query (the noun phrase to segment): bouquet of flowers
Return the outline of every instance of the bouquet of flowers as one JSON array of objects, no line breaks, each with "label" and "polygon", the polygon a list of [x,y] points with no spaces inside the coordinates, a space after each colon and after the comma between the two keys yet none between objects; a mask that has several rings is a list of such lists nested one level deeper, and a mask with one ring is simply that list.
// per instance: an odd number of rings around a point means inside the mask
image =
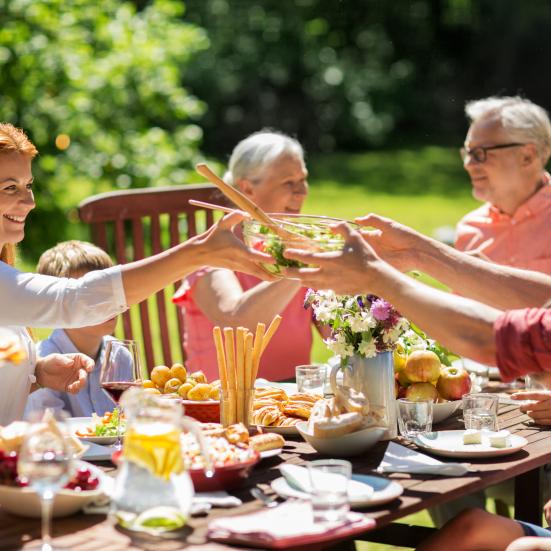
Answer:
[{"label": "bouquet of flowers", "polygon": [[384,299],[371,295],[361,295],[351,296],[336,295],[332,290],[323,290],[315,291],[309,288],[305,300],[305,308],[311,307],[317,320],[323,324],[329,325],[332,330],[332,336],[324,341],[329,349],[343,359],[356,354],[366,358],[374,357],[380,352],[393,350],[398,340],[405,331],[409,329],[409,322]]}]

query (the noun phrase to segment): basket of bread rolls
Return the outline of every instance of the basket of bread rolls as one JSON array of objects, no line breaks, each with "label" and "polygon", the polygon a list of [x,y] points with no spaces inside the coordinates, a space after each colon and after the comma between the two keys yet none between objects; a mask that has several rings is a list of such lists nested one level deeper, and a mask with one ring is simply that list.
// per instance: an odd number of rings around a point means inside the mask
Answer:
[{"label": "basket of bread rolls", "polygon": [[185,414],[201,422],[218,422],[220,417],[220,380],[208,381],[203,371],[196,371],[189,374],[184,364],[176,363],[170,367],[161,365],[153,368],[150,375],[150,379],[143,381],[142,385],[149,393],[161,394],[173,398],[180,398],[184,407]]},{"label": "basket of bread rolls", "polygon": [[333,398],[318,400],[313,407],[309,420],[297,423],[297,430],[306,441],[319,453],[336,457],[346,457],[360,454],[374,445],[384,434],[386,430],[383,413],[376,408],[370,407],[369,401],[364,394],[349,387],[337,387]]}]

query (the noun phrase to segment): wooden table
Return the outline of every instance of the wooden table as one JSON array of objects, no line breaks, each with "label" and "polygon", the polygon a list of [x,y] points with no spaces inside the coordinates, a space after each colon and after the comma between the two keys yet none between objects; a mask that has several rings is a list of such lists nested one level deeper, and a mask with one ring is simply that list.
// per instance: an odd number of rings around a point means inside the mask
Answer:
[{"label": "wooden table", "polygon": [[[528,443],[525,449],[509,456],[471,461],[473,471],[462,477],[447,478],[425,475],[393,474],[388,476],[403,485],[405,491],[402,496],[392,502],[364,512],[376,520],[377,530],[366,533],[363,539],[412,546],[416,538],[425,536],[431,529],[416,531],[404,524],[392,524],[395,520],[435,505],[442,504],[514,477],[516,518],[541,524],[541,500],[539,467],[551,461],[551,430],[533,425],[529,417],[520,413],[517,406],[500,406],[500,427],[527,438]],[[207,517],[193,518],[190,525],[193,529],[185,540],[164,540],[131,536],[117,529],[104,516],[80,515],[54,521],[54,530],[57,543],[75,551],[114,551],[134,549],[176,550],[183,549],[220,550],[228,547],[206,542],[207,523],[217,516],[242,514],[256,510],[261,506],[249,495],[249,489],[257,484],[268,490],[270,481],[280,476],[278,465],[283,461],[299,465],[319,457],[306,442],[290,441],[280,456],[264,460],[261,468],[254,469],[244,488],[235,493],[245,502],[242,506],[232,509],[214,509]],[[40,522],[12,516],[0,510],[0,550],[22,549],[27,542],[40,537]],[[383,456],[387,443],[380,442],[366,456],[353,460],[355,473],[373,473]],[[453,417],[438,426],[439,430],[463,428],[457,418]]]}]

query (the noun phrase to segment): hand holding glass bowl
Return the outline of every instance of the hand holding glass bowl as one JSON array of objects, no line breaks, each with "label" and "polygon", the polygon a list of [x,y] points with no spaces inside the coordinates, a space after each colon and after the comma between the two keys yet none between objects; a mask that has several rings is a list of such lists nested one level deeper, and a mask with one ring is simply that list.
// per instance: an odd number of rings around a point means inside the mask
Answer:
[{"label": "hand holding glass bowl", "polygon": [[[252,248],[270,254],[275,260],[275,264],[261,264],[268,273],[275,275],[281,275],[283,267],[305,267],[305,265],[297,261],[285,258],[282,254],[286,248],[300,249],[311,253],[333,251],[341,251],[345,239],[340,235],[333,233],[330,226],[343,221],[341,219],[322,216],[307,215],[281,214],[270,214],[271,217],[280,221],[280,226],[289,232],[296,234],[296,238],[279,236],[272,227],[263,224],[255,220],[244,220],[243,225],[243,232],[245,243]],[[356,223],[347,222],[354,229],[360,228]]]}]

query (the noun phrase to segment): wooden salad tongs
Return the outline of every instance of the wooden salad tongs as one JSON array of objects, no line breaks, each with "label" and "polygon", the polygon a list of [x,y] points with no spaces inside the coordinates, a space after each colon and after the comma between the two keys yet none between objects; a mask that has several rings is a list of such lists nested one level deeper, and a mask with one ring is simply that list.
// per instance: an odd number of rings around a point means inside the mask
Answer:
[{"label": "wooden salad tongs", "polygon": [[311,239],[295,231],[288,230],[281,225],[280,221],[272,218],[244,194],[242,192],[225,182],[218,176],[204,163],[196,164],[196,171],[219,188],[238,208],[248,213],[254,219],[263,224],[269,226],[281,239],[291,239],[295,241],[299,239],[306,241],[311,241]]}]

